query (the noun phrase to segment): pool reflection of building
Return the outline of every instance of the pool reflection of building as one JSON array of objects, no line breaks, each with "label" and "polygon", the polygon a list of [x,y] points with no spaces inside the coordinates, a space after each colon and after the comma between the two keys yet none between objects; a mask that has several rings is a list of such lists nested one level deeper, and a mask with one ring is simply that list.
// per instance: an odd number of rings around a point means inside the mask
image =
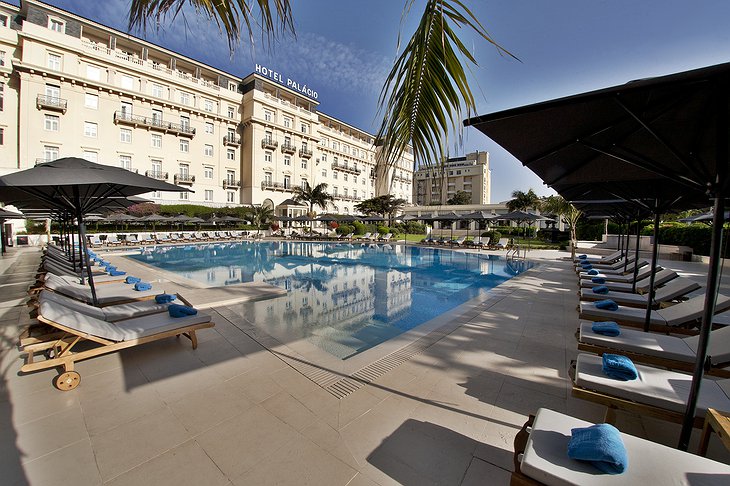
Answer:
[{"label": "pool reflection of building", "polygon": [[269,300],[244,304],[235,310],[246,320],[283,343],[305,340],[339,358],[345,358],[381,343],[422,323],[527,269],[529,263],[508,263],[493,256],[431,248],[351,243],[319,243],[285,241],[256,243],[250,242],[200,245],[197,252],[193,246],[159,247],[136,257],[197,281],[206,281],[213,285],[231,285],[243,282],[262,282],[286,289],[287,295]]}]

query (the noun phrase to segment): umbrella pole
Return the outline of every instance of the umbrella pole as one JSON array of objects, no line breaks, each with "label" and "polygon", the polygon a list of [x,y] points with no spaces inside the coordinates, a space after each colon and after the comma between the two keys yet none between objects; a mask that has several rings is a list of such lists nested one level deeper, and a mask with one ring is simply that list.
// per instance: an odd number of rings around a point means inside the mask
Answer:
[{"label": "umbrella pole", "polygon": [[[75,247],[73,239],[73,233],[72,231],[68,231],[66,232],[67,238],[70,238],[70,242],[71,254],[72,258],[71,258],[73,270],[76,271],[76,254]],[[69,224],[73,223],[72,222],[71,218],[69,218]]]},{"label": "umbrella pole", "polygon": [[0,254],[3,255],[5,254],[6,250],[4,231],[4,220],[0,220]]},{"label": "umbrella pole", "polygon": [[[648,333],[650,324],[652,305],[655,294],[654,286],[655,282],[655,275],[658,253],[658,240],[659,226],[661,214],[659,213],[658,204],[658,199],[655,204],[655,215],[653,235],[654,240],[653,242],[649,291],[644,326],[644,331]],[[638,262],[635,262],[636,269],[638,269]]]},{"label": "umbrella pole", "polygon": [[[638,275],[639,265],[638,259],[639,257],[639,243],[641,227],[639,223],[639,216],[637,212],[636,233],[636,238],[634,256],[635,257],[633,273],[632,292],[635,293],[636,291],[636,284]],[[626,255],[625,270],[628,263],[628,250]]]},{"label": "umbrella pole", "polygon": [[[91,290],[92,298],[92,305],[98,308],[98,301],[93,279],[90,261],[88,257],[88,252],[85,234],[85,226],[83,222],[83,216],[81,207],[79,194],[77,185],[75,186],[73,191],[75,200],[77,221],[79,221],[79,235],[81,239],[80,244],[80,248],[83,252],[82,263],[85,262],[88,275],[88,282]],[[82,284],[83,282],[83,270],[82,272]]]},{"label": "umbrella pole", "polygon": [[706,286],[705,301],[699,338],[698,349],[693,378],[681,432],[678,448],[684,451],[688,448],[690,436],[692,432],[697,402],[699,395],[707,357],[707,350],[719,286],[720,253],[722,244],[722,236],[724,220],[725,203],[721,195],[715,194],[712,236],[710,254],[710,261]]}]

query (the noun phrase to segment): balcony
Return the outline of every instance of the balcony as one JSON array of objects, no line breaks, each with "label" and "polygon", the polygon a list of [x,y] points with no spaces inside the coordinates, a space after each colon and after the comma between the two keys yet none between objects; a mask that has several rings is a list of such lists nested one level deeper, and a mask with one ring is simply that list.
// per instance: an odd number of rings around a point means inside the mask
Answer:
[{"label": "balcony", "polygon": [[291,185],[278,182],[268,181],[262,181],[261,186],[261,190],[272,190],[277,191],[292,192],[293,189]]},{"label": "balcony", "polygon": [[358,175],[361,173],[361,170],[355,167],[351,167],[347,165],[343,164],[340,164],[336,162],[332,162],[332,169],[352,173]]},{"label": "balcony", "polygon": [[301,158],[303,158],[307,159],[311,158],[313,154],[312,150],[311,150],[304,148],[300,148],[299,150],[299,154]]},{"label": "balcony", "polygon": [[296,147],[290,143],[284,142],[281,147],[281,150],[283,153],[294,154],[296,153]]},{"label": "balcony", "polygon": [[409,183],[413,180],[410,177],[401,175],[394,175],[393,179],[397,181],[400,181]]},{"label": "balcony", "polygon": [[347,195],[342,195],[336,194],[332,197],[339,200],[356,202],[364,200],[360,197],[353,196]]},{"label": "balcony", "polygon": [[180,136],[186,136],[191,138],[196,134],[196,129],[191,127],[186,124],[181,124],[169,122],[165,122],[160,119],[153,117],[146,117],[132,114],[121,111],[116,111],[114,115],[114,123],[129,125],[136,127],[140,126],[167,133],[171,133]]},{"label": "balcony", "polygon": [[168,179],[168,173],[166,172],[156,171],[152,170],[149,170],[145,171],[145,176],[155,179],[165,181]]},{"label": "balcony", "polygon": [[174,177],[174,183],[177,184],[183,184],[192,185],[195,181],[195,177],[194,175],[186,174],[175,174]]},{"label": "balcony", "polygon": [[241,137],[236,135],[226,135],[223,139],[223,143],[226,145],[232,146],[236,146],[237,147],[241,145]]},{"label": "balcony", "polygon": [[271,149],[275,150],[278,146],[278,141],[269,138],[266,138],[262,139],[261,144],[262,148],[267,149]]},{"label": "balcony", "polygon": [[37,109],[41,109],[43,108],[56,111],[59,111],[65,114],[67,110],[67,100],[60,98],[51,96],[41,95],[37,95],[36,101]]},{"label": "balcony", "polygon": [[224,179],[222,183],[222,187],[225,189],[239,189],[241,186],[241,181],[237,180],[228,179]]}]

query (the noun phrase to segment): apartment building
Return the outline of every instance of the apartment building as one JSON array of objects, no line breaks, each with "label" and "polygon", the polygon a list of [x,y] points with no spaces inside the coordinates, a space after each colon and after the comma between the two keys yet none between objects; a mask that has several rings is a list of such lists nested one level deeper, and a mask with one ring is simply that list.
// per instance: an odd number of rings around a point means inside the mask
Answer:
[{"label": "apartment building", "polygon": [[19,8],[0,2],[0,170],[2,174],[31,167],[37,163],[67,156],[79,156],[95,162],[117,166],[191,189],[195,192],[146,194],[153,201],[166,204],[186,202],[213,206],[268,204],[280,214],[292,214],[286,206],[295,185],[327,183],[329,192],[336,194],[336,206],[329,212],[352,213],[356,203],[393,186],[410,201],[411,187],[393,180],[396,174],[412,174],[413,157],[405,153],[401,169],[388,170],[386,182],[375,180],[373,136],[318,111],[318,101],[256,72],[242,78],[143,40],[35,0],[25,0]]},{"label": "apartment building", "polygon": [[442,165],[434,165],[419,168],[414,174],[415,182],[413,186],[413,200],[415,204],[422,206],[446,204],[459,191],[464,191],[471,195],[471,204],[481,205],[490,204],[491,194],[491,171],[489,167],[489,152],[476,151],[461,157],[448,158]]}]

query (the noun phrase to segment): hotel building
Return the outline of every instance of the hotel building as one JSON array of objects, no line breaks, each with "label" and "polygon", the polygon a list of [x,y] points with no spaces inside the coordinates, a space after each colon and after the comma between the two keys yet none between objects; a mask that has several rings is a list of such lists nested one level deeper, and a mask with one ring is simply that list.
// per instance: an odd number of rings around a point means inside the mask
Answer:
[{"label": "hotel building", "polygon": [[375,172],[375,136],[318,111],[318,100],[277,82],[271,71],[261,66],[244,78],[214,68],[188,57],[35,0],[23,0],[20,8],[0,2],[0,174],[5,174],[61,157],[76,156],[103,164],[112,165],[192,189],[194,193],[153,193],[145,196],[161,204],[189,203],[216,206],[269,204],[279,215],[298,215],[307,210],[291,203],[293,186],[328,184],[328,192],[336,197],[328,212],[351,214],[359,201],[386,193],[411,201],[413,156],[406,152],[397,165],[379,178]]},{"label": "hotel building", "polygon": [[449,158],[440,166],[422,167],[414,173],[415,182],[413,189],[413,202],[419,206],[443,205],[459,191],[464,191],[471,196],[470,205],[490,205],[491,193],[491,171],[489,167],[489,153],[478,151],[462,157]]}]

